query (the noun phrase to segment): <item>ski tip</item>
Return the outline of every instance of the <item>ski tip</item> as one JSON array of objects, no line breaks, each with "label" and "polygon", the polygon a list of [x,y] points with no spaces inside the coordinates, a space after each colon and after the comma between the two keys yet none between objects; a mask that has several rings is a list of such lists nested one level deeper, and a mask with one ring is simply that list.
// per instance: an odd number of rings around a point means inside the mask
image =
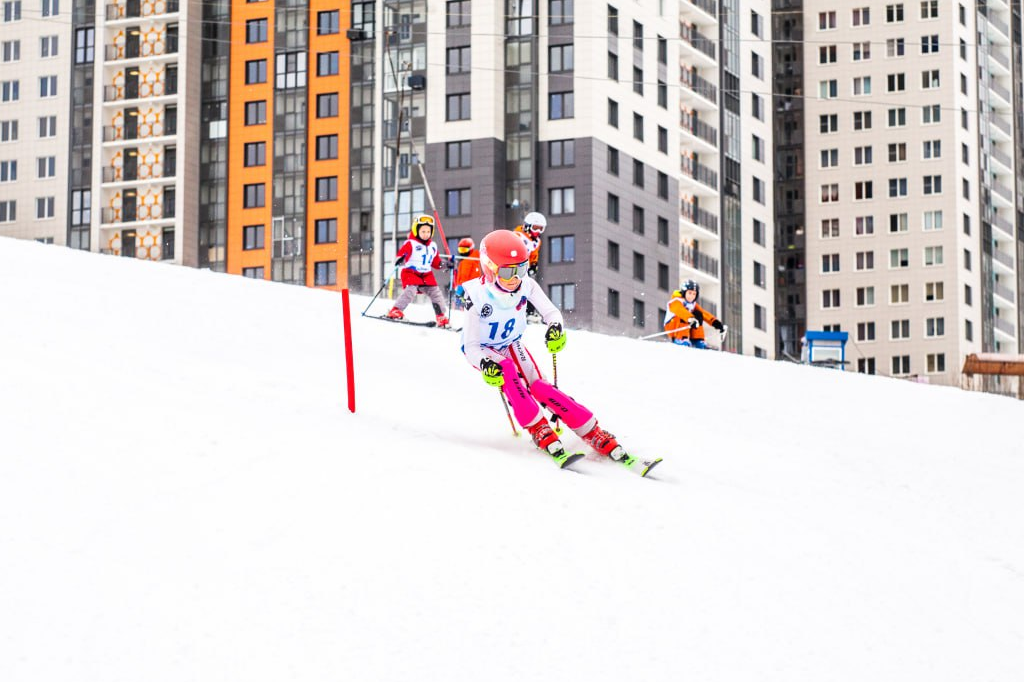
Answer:
[{"label": "ski tip", "polygon": [[576,462],[585,457],[585,453],[581,452],[565,454],[564,457],[556,457],[556,461],[558,461],[560,468],[568,468]]},{"label": "ski tip", "polygon": [[641,477],[646,477],[648,474],[655,466],[663,461],[662,458],[658,458],[645,463],[646,464],[640,473]]}]

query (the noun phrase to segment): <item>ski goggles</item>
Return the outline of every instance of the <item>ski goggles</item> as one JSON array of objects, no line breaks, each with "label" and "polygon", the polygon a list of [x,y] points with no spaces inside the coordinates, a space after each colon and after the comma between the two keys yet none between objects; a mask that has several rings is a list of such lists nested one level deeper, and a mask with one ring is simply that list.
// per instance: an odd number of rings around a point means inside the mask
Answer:
[{"label": "ski goggles", "polygon": [[461,247],[457,249],[459,254],[462,255],[467,255],[470,253],[471,249],[466,247]]},{"label": "ski goggles", "polygon": [[501,280],[507,281],[517,277],[521,279],[528,273],[528,262],[524,262],[516,265],[498,267],[496,274],[497,278]]},{"label": "ski goggles", "polygon": [[526,224],[524,226],[525,230],[535,234],[541,234],[545,231],[545,226],[541,224]]}]

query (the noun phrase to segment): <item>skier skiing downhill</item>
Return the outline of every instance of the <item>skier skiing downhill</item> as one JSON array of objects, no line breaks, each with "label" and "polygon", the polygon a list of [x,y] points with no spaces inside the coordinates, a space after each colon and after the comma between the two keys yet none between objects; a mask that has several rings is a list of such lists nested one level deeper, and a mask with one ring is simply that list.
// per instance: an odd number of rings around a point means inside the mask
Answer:
[{"label": "skier skiing downhill", "polygon": [[410,234],[397,253],[395,264],[396,268],[405,264],[401,271],[401,279],[404,289],[386,317],[401,321],[404,317],[403,311],[418,293],[426,293],[431,300],[438,327],[448,327],[449,321],[444,312],[444,299],[433,273],[433,269],[447,270],[452,267],[450,262],[439,257],[437,245],[433,243],[434,219],[427,215],[420,215],[414,220]]},{"label": "skier skiing downhill", "polygon": [[703,327],[705,321],[724,335],[725,327],[723,323],[701,307],[697,301],[700,289],[698,283],[691,279],[685,282],[681,288],[673,293],[668,305],[663,325],[673,343],[680,345],[702,349],[707,349]]},{"label": "skier skiing downhill", "polygon": [[481,277],[481,272],[479,261],[479,251],[475,249],[475,242],[467,236],[458,242],[457,249],[459,256],[454,282],[457,307],[461,309],[465,306],[463,300],[464,290],[463,286],[466,282]]},{"label": "skier skiing downhill", "polygon": [[582,453],[568,453],[541,410],[542,405],[556,415],[598,453],[608,456],[643,476],[660,460],[644,460],[628,455],[613,435],[600,427],[592,412],[546,380],[521,338],[526,328],[526,303],[531,302],[548,326],[545,336],[548,352],[557,353],[565,348],[566,340],[562,315],[536,282],[528,276],[529,252],[520,235],[508,230],[495,230],[481,241],[480,256],[482,277],[464,284],[467,311],[462,336],[463,351],[468,362],[481,372],[483,380],[490,386],[500,387],[512,407],[517,421],[531,436],[536,446],[553,457],[562,468],[582,457]]},{"label": "skier skiing downhill", "polygon": [[542,238],[547,222],[545,216],[538,212],[530,212],[524,218],[524,223],[513,230],[524,238],[530,247],[529,258],[529,277],[535,278],[538,270]]}]

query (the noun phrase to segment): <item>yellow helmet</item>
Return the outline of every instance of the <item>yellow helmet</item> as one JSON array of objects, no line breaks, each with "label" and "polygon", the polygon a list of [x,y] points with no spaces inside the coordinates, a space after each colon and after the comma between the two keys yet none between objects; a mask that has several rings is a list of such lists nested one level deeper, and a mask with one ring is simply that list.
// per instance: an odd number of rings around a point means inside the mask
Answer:
[{"label": "yellow helmet", "polygon": [[418,238],[418,232],[420,227],[425,225],[429,227],[431,232],[431,237],[433,236],[435,223],[433,217],[425,214],[416,217],[413,222],[410,233],[411,238]]}]

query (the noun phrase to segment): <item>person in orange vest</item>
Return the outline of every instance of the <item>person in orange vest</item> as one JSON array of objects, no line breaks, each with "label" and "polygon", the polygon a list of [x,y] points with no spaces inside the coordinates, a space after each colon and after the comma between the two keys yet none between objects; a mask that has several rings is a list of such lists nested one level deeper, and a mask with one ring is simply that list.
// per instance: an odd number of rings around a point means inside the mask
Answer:
[{"label": "person in orange vest", "polygon": [[467,237],[460,240],[457,246],[458,256],[458,263],[455,275],[454,283],[456,299],[456,305],[460,310],[463,306],[464,283],[481,277],[480,258],[479,251],[475,249],[475,243],[471,238]]},{"label": "person in orange vest", "polygon": [[674,344],[703,349],[707,349],[703,326],[705,322],[724,335],[726,326],[713,315],[702,308],[697,302],[699,295],[699,284],[692,279],[686,281],[681,288],[673,293],[667,309],[663,327]]},{"label": "person in orange vest", "polygon": [[546,227],[546,219],[544,215],[538,212],[530,212],[524,218],[524,223],[513,230],[526,241],[530,249],[529,264],[529,276],[536,278],[539,264],[540,250],[542,241],[542,235]]}]

